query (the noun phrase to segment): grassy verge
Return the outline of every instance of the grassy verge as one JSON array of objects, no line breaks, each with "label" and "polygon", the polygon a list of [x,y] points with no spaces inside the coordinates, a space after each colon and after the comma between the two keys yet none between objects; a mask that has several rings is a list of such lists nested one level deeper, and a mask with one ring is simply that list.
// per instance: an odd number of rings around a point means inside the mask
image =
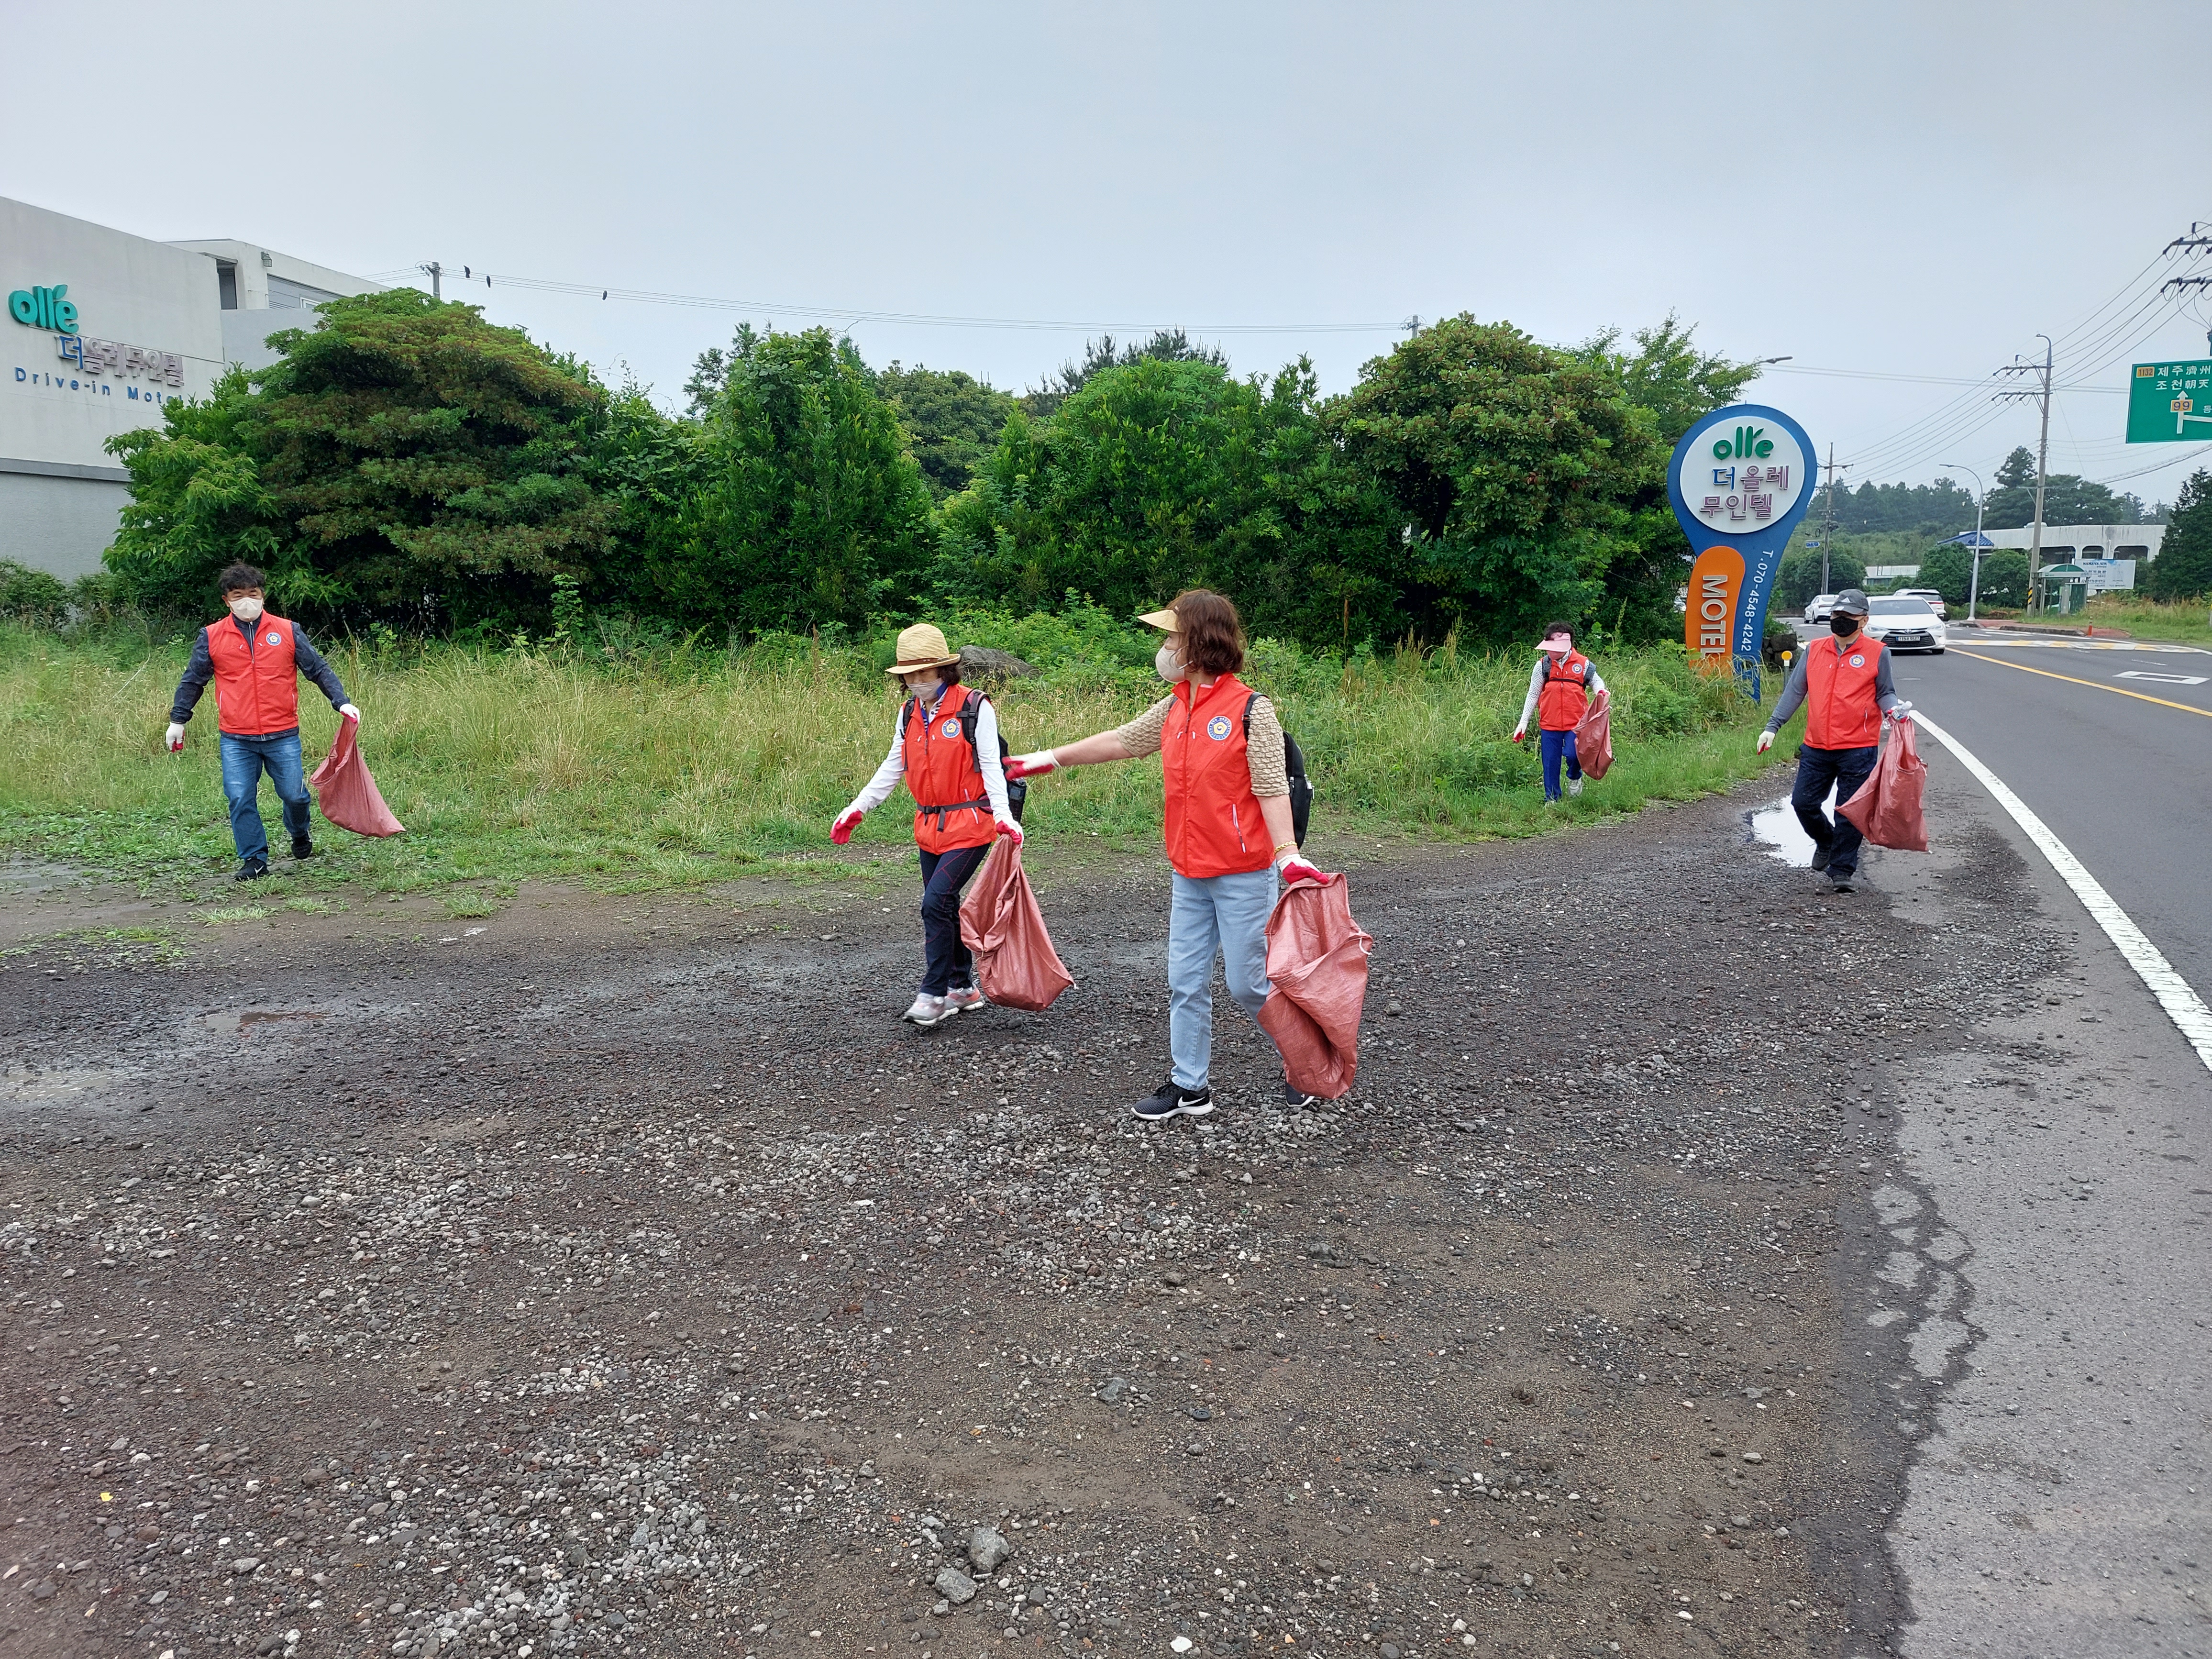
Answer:
[{"label": "grassy verge", "polygon": [[[558,878],[629,890],[712,884],[772,860],[819,874],[882,872],[882,861],[832,854],[825,826],[883,757],[896,704],[867,647],[829,651],[788,640],[729,653],[672,650],[618,662],[556,653],[428,646],[391,653],[340,648],[330,654],[366,717],[363,750],[407,836],[376,842],[319,827],[325,857],[281,872],[252,902],[283,905],[354,883],[389,892],[440,889],[455,917],[487,914],[524,878]],[[1246,677],[1274,696],[1308,756],[1318,790],[1312,844],[1323,857],[1362,838],[1519,836],[1729,787],[1774,760],[1752,752],[1759,712],[1725,682],[1702,678],[1674,650],[1615,654],[1601,661],[1615,697],[1615,769],[1577,800],[1544,809],[1534,744],[1509,741],[1525,687],[1528,659],[1465,657],[1453,650],[1340,661],[1261,641]],[[79,639],[0,625],[0,851],[124,879],[187,901],[237,902],[210,697],[179,757],[159,744],[183,645]],[[1161,787],[1157,761],[1057,775],[1034,786],[1026,821],[1042,860],[1085,848],[1158,846]],[[1079,653],[998,694],[1003,725],[1017,749],[1065,742],[1130,717],[1161,689],[1145,672]],[[887,853],[909,839],[901,798],[868,818],[854,851]],[[336,717],[303,687],[303,740],[311,766],[329,744]]]},{"label": "grassy verge", "polygon": [[2212,607],[2203,602],[2158,602],[2130,594],[2106,593],[2091,597],[2081,616],[2065,621],[2123,629],[2140,638],[2179,641],[2212,649]]}]

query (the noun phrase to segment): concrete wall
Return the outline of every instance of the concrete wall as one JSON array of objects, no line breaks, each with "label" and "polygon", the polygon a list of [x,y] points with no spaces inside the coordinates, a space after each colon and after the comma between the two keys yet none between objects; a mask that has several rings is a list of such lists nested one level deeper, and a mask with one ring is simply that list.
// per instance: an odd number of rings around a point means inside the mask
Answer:
[{"label": "concrete wall", "polygon": [[207,255],[212,258],[234,264],[237,269],[239,310],[285,309],[290,303],[280,295],[272,297],[270,278],[274,276],[335,296],[384,291],[382,286],[259,246],[225,238],[176,242],[168,246]]},{"label": "concrete wall", "polygon": [[[2148,562],[2155,559],[2167,526],[2160,525],[2063,526],[2047,524],[2043,527],[2041,553],[2045,563],[2085,557],[2134,559]],[[2031,546],[2032,527],[1984,532],[1987,539],[1996,546],[2026,550]]]},{"label": "concrete wall", "polygon": [[100,569],[103,552],[112,543],[130,492],[119,481],[15,471],[0,463],[0,557],[71,580]]}]

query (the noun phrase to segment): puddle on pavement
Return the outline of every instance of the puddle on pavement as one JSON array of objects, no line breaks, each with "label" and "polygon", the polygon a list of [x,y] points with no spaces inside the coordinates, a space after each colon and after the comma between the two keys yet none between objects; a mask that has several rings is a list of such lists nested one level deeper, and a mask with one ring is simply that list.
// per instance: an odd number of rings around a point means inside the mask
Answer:
[{"label": "puddle on pavement", "polygon": [[239,1012],[218,1012],[202,1016],[204,1022],[216,1030],[240,1034],[261,1024],[301,1020],[321,1020],[329,1017],[328,1011],[315,1010],[296,1011],[272,1011],[260,1010]]},{"label": "puddle on pavement", "polygon": [[[1769,854],[1795,867],[1810,869],[1814,847],[1797,819],[1788,797],[1784,798],[1744,815],[1749,840],[1764,844]],[[1832,818],[1836,811],[1836,795],[1832,788],[1825,805]]]}]

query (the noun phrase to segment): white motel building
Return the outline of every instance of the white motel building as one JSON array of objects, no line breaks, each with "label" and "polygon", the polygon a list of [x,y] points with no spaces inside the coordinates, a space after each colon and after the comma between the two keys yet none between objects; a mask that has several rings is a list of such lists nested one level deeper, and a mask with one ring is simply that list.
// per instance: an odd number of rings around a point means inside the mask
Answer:
[{"label": "white motel building", "polygon": [[204,397],[229,364],[260,367],[276,360],[264,341],[270,332],[313,325],[312,307],[334,297],[380,290],[376,284],[248,243],[226,240],[161,243],[0,197],[0,292],[7,295],[7,315],[0,318],[0,557],[70,580],[98,569],[127,498],[126,473],[104,446],[112,435],[161,423],[162,405],[176,397]]}]

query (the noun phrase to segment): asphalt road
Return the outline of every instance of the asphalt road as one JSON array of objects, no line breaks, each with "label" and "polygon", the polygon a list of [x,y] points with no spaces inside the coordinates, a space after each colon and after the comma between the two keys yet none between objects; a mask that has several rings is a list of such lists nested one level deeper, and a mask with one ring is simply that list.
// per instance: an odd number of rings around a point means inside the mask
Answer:
[{"label": "asphalt road", "polygon": [[2212,654],[2179,645],[2063,640],[1957,629],[1946,655],[1900,654],[1894,669],[1899,693],[1923,708],[2008,785],[2079,857],[2200,994],[2212,999],[2212,895],[2199,849],[2212,773]]}]

